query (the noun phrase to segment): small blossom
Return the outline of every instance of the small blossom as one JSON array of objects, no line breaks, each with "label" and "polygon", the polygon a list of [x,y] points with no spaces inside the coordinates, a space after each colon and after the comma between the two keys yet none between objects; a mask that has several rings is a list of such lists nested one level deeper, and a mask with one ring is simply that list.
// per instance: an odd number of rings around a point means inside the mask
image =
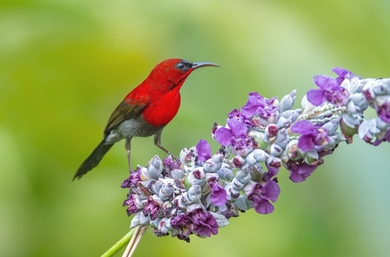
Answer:
[{"label": "small blossom", "polygon": [[230,119],[227,123],[229,128],[223,127],[220,128],[215,131],[215,137],[216,141],[220,143],[223,146],[232,146],[236,152],[244,156],[250,151],[252,150],[252,142],[247,135],[248,126],[235,119]]},{"label": "small blossom", "polygon": [[147,203],[144,209],[143,208],[143,212],[145,216],[150,215],[150,219],[153,220],[154,220],[157,218],[161,208],[160,203],[156,201],[156,200],[152,198],[154,197],[150,197],[147,199]]},{"label": "small blossom", "polygon": [[224,188],[219,185],[215,178],[208,181],[211,188],[211,190],[210,201],[216,206],[223,206],[226,202],[227,193],[226,192]]},{"label": "small blossom", "polygon": [[254,184],[252,192],[248,195],[248,199],[253,202],[254,208],[258,213],[263,214],[268,214],[273,212],[274,211],[274,207],[273,206],[270,202],[271,201],[275,202],[277,199],[280,193],[280,189],[278,185],[275,181],[271,180],[269,180],[264,186],[260,183],[256,183]]},{"label": "small blossom", "polygon": [[237,139],[246,138],[247,127],[242,123],[237,120],[233,119],[230,119],[227,123],[229,127],[229,128],[222,127],[215,132],[216,139],[221,145],[225,146],[234,145],[236,140]]},{"label": "small blossom", "polygon": [[267,183],[267,181],[272,179],[278,174],[280,166],[279,167],[275,167],[270,165],[267,163],[265,163],[266,166],[268,171],[264,174],[264,181],[266,181]]},{"label": "small blossom", "polygon": [[210,237],[212,233],[215,236],[218,232],[218,226],[216,220],[212,214],[206,212],[202,209],[197,209],[190,213],[190,216],[193,223],[193,232],[197,235],[201,237]]},{"label": "small blossom", "polygon": [[314,89],[307,92],[307,98],[309,102],[316,106],[320,106],[323,102],[327,101],[331,103],[339,106],[345,104],[349,96],[349,92],[345,88],[341,87],[337,80],[337,79],[327,76],[319,75],[314,77],[314,83],[321,89]]},{"label": "small blossom", "polygon": [[239,217],[238,210],[238,209],[235,203],[233,203],[227,202],[226,205],[226,209],[220,213],[223,215],[228,219],[232,217]]},{"label": "small blossom", "polygon": [[172,170],[179,169],[180,167],[180,163],[181,165],[180,161],[175,160],[170,156],[166,158],[164,158],[163,163],[163,164],[165,168],[166,169],[170,171]]},{"label": "small blossom", "polygon": [[302,121],[297,122],[292,125],[291,130],[293,132],[301,134],[301,138],[300,136],[298,143],[298,146],[301,150],[306,152],[315,149],[316,146],[323,146],[329,143],[329,138],[327,135],[327,131],[326,129],[321,127],[322,126],[317,126],[306,120],[302,120]]},{"label": "small blossom", "polygon": [[379,134],[380,133],[380,129],[377,126],[377,124],[376,119],[370,119],[372,120],[367,120],[362,122],[360,126],[359,125],[358,133],[361,139],[362,139],[366,142],[370,144],[373,139],[375,134]]},{"label": "small blossom", "polygon": [[355,77],[359,77],[346,69],[339,67],[336,68],[333,68],[332,71],[336,73],[339,76],[336,79],[337,82],[340,86],[345,79],[346,79],[350,80]]},{"label": "small blossom", "polygon": [[228,118],[230,119],[234,119],[249,126],[252,126],[252,124],[250,120],[243,116],[240,110],[238,109],[234,109],[229,113],[228,114]]},{"label": "small blossom", "polygon": [[211,158],[211,148],[209,144],[206,140],[201,139],[197,145],[196,148],[197,155],[200,161],[204,162],[210,158]]},{"label": "small blossom", "polygon": [[141,170],[139,167],[138,169],[131,173],[128,179],[127,179],[123,182],[121,186],[123,188],[127,188],[134,187],[138,184],[136,183],[141,180]]},{"label": "small blossom", "polygon": [[[261,119],[267,123],[266,125],[270,122],[274,122],[279,112],[279,106],[276,97],[269,99],[262,97],[258,92],[253,92],[248,95],[248,100],[245,106],[242,107],[241,111],[243,116],[247,119],[251,119],[253,116],[258,115]],[[261,124],[253,124],[257,126]]]},{"label": "small blossom", "polygon": [[131,194],[129,194],[127,199],[124,201],[123,206],[128,206],[127,211],[126,209],[128,216],[129,216],[137,212],[138,209],[137,208],[133,198]]},{"label": "small blossom", "polygon": [[180,214],[171,220],[171,225],[173,229],[176,229],[172,232],[172,236],[176,236],[178,239],[183,240],[189,242],[189,237],[191,233],[192,235],[193,226],[191,221],[191,217],[186,213],[184,214]]},{"label": "small blossom", "polygon": [[374,146],[378,146],[379,145],[383,142],[390,142],[390,126],[383,134],[383,136],[379,138],[377,138],[373,144]]},{"label": "small blossom", "polygon": [[127,210],[126,211],[128,215],[129,216],[138,212],[145,206],[146,202],[146,200],[141,200],[140,196],[136,194],[131,194],[130,192],[127,196],[127,199],[124,201],[123,206],[128,206]]},{"label": "small blossom", "polygon": [[388,98],[387,98],[385,102],[381,104],[382,105],[377,108],[378,117],[382,119],[384,121],[390,124],[390,97]]},{"label": "small blossom", "polygon": [[288,161],[286,165],[286,168],[290,171],[290,175],[289,177],[293,182],[298,183],[305,181],[307,177],[309,177],[314,171],[317,167],[316,165],[310,165],[306,163],[302,158],[301,160],[297,161]]}]

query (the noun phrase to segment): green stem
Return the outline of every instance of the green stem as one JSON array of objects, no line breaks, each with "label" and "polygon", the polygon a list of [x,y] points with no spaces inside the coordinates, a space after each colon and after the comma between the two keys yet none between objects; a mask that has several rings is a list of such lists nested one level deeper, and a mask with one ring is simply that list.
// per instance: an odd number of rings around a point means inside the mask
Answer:
[{"label": "green stem", "polygon": [[135,229],[133,227],[126,235],[117,242],[100,257],[109,257],[113,256],[126,245],[128,244],[131,238],[134,233]]}]

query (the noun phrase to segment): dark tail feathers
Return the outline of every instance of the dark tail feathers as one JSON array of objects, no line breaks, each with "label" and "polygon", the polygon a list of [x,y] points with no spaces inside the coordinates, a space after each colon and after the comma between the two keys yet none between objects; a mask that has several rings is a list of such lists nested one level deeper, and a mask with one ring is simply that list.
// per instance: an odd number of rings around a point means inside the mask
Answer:
[{"label": "dark tail feathers", "polygon": [[104,156],[109,150],[113,145],[114,144],[105,145],[105,139],[103,139],[103,140],[95,149],[90,155],[81,165],[74,176],[72,181],[73,181],[77,178],[79,179],[85,174],[92,169],[97,166]]}]

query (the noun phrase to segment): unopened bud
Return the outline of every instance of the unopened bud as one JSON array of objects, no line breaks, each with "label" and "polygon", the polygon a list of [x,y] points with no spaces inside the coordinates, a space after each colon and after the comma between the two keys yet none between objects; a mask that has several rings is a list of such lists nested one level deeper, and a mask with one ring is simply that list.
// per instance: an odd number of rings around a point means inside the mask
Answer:
[{"label": "unopened bud", "polygon": [[296,90],[294,90],[289,94],[287,95],[282,98],[279,105],[280,111],[281,112],[283,112],[287,110],[290,110],[294,104],[296,97]]}]

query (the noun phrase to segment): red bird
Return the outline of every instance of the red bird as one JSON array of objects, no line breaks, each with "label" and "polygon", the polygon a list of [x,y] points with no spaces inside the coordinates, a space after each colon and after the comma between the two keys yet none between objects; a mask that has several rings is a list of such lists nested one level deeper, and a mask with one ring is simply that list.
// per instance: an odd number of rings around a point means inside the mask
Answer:
[{"label": "red bird", "polygon": [[168,150],[161,145],[161,135],[164,128],[176,115],[180,106],[180,90],[183,84],[192,71],[200,67],[213,66],[220,67],[216,64],[207,62],[192,63],[181,59],[174,58],[163,61],[156,65],[147,78],[137,87],[130,92],[112,113],[104,130],[104,137],[102,141],[85,161],[81,165],[74,176],[73,180],[76,178],[80,179],[86,173],[96,167],[111,147],[117,142],[126,138],[125,146],[127,153],[129,166],[131,171],[130,151],[131,147],[131,139],[134,137],[146,137],[154,135],[154,144],[168,154]]}]

